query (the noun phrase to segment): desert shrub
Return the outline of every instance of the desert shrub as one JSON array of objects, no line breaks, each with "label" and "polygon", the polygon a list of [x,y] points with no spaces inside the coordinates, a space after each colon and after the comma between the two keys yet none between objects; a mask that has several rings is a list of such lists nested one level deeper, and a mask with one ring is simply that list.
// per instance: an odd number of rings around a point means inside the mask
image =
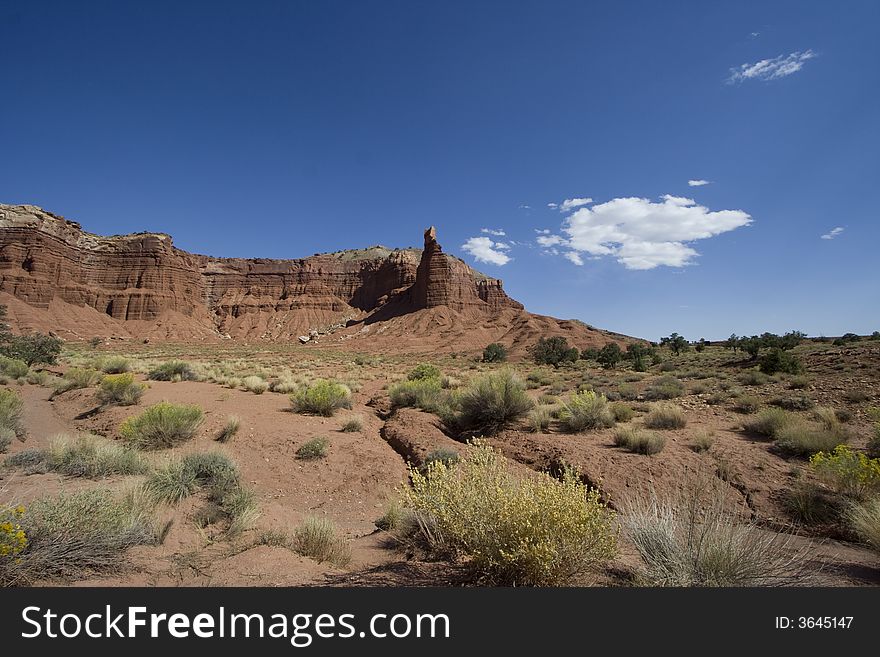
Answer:
[{"label": "desert shrub", "polygon": [[426,454],[423,460],[422,467],[425,469],[429,468],[431,464],[438,461],[444,463],[446,466],[450,466],[454,465],[460,461],[460,455],[455,449],[444,447],[440,447],[432,450]]},{"label": "desert shrub", "polygon": [[482,358],[483,362],[505,362],[507,359],[507,350],[501,343],[491,343],[484,349]]},{"label": "desert shrub", "polygon": [[22,423],[23,409],[23,403],[18,393],[11,389],[0,389],[0,428],[12,433],[17,436],[23,436],[25,431]]},{"label": "desert shrub", "polygon": [[410,468],[412,486],[402,491],[402,505],[413,514],[422,537],[431,552],[445,558],[467,557],[481,580],[491,584],[544,586],[569,583],[577,576],[613,557],[616,552],[615,514],[600,500],[599,492],[584,485],[574,471],[567,470],[560,481],[540,472],[521,480],[514,477],[503,457],[482,441],[474,441],[473,447],[455,467],[451,468],[440,462],[434,462],[425,473]]},{"label": "desert shrub", "polygon": [[109,356],[101,361],[100,366],[100,370],[106,374],[119,374],[129,372],[131,368],[131,364],[129,360],[121,356]]},{"label": "desert shrub", "polygon": [[461,393],[457,400],[457,411],[450,421],[459,431],[483,434],[493,434],[511,422],[521,418],[535,405],[525,392],[525,386],[520,377],[510,370],[505,369],[479,377],[471,382]]},{"label": "desert shrub", "polygon": [[550,385],[553,381],[549,373],[545,371],[537,370],[539,371],[533,371],[528,374],[526,379],[529,384],[534,384],[534,387],[540,387]]},{"label": "desert shrub", "polygon": [[790,389],[797,390],[804,389],[808,387],[809,383],[809,379],[804,376],[793,376],[788,379],[788,385]]},{"label": "desert shrub", "polygon": [[591,390],[571,394],[567,399],[562,401],[559,417],[566,431],[576,433],[594,429],[606,428],[614,425],[614,417],[606,397]]},{"label": "desert shrub", "polygon": [[848,434],[841,426],[832,429],[803,422],[796,422],[780,429],[776,435],[775,444],[780,450],[788,454],[798,456],[808,456],[821,452],[830,452],[838,446],[846,443],[850,439]]},{"label": "desert shrub", "polygon": [[18,379],[26,376],[29,372],[29,367],[27,363],[21,360],[0,355],[0,374],[11,379]]},{"label": "desert shrub", "polygon": [[649,385],[645,392],[645,398],[651,400],[664,400],[671,399],[682,396],[685,392],[685,388],[683,383],[675,377],[667,375],[658,378]]},{"label": "desert shrub", "polygon": [[793,354],[780,348],[773,348],[762,356],[759,363],[759,369],[763,374],[771,375],[780,372],[791,374],[798,374],[803,370],[803,366],[799,359]]},{"label": "desert shrub", "polygon": [[836,409],[833,411],[835,415],[837,420],[842,423],[850,423],[854,418],[854,413],[848,409],[842,408],[844,409]]},{"label": "desert shrub", "polygon": [[610,405],[610,410],[615,421],[618,422],[627,422],[633,419],[635,412],[629,405],[619,402],[615,402]]},{"label": "desert shrub", "polygon": [[856,504],[850,507],[846,515],[849,525],[857,535],[875,551],[880,552],[880,495]]},{"label": "desert shrub", "polygon": [[[86,434],[75,437],[58,436],[47,450],[39,450],[43,464],[47,470],[57,472],[66,476],[96,479],[113,475],[135,475],[147,472],[149,465],[136,450],[91,435]],[[28,466],[34,466],[36,457],[28,459]]]},{"label": "desert shrub", "polygon": [[13,508],[7,507],[0,507],[0,585],[4,585],[4,561],[11,561],[26,548],[28,543],[26,534],[20,523],[21,518],[25,512],[25,506],[18,506]]},{"label": "desert shrub", "polygon": [[291,537],[284,531],[273,529],[269,529],[261,532],[258,537],[256,543],[258,545],[263,545],[273,547],[282,547],[290,549],[291,547]]},{"label": "desert shrub", "polygon": [[798,522],[811,525],[833,523],[840,517],[841,512],[839,498],[823,488],[809,482],[798,481],[784,493],[783,502],[786,509],[794,518]]},{"label": "desert shrub", "polygon": [[552,394],[543,394],[539,396],[537,400],[539,404],[548,405],[554,405],[559,401],[557,396]]},{"label": "desert shrub", "polygon": [[727,401],[728,395],[724,392],[715,392],[708,396],[705,402],[710,405],[719,405],[723,404]]},{"label": "desert shrub", "polygon": [[0,454],[6,453],[12,441],[16,436],[15,431],[5,426],[0,425]]},{"label": "desert shrub", "polygon": [[811,457],[810,464],[821,480],[840,493],[858,499],[865,499],[870,496],[880,493],[880,458],[870,458],[861,452],[856,452],[844,445],[838,445],[830,452],[819,452]]},{"label": "desert shrub", "polygon": [[661,435],[651,431],[647,431],[634,427],[620,427],[614,431],[614,444],[619,447],[622,447],[632,452],[647,455],[651,455],[661,452],[665,445],[665,438]]},{"label": "desert shrub", "polygon": [[326,562],[338,567],[345,567],[351,560],[351,550],[349,542],[338,536],[335,527],[329,520],[322,518],[310,517],[294,530],[291,545],[292,549],[302,556],[314,559],[320,563]]},{"label": "desert shrub", "polygon": [[172,447],[193,437],[203,418],[203,411],[197,405],[181,405],[163,401],[149,407],[139,415],[131,417],[124,421],[120,428],[120,434],[130,445],[142,449],[156,449]]},{"label": "desert shrub", "polygon": [[400,382],[392,386],[389,391],[389,396],[394,407],[411,407],[418,408],[427,412],[435,412],[443,404],[447,397],[440,380],[436,378],[420,380]]},{"label": "desert shrub", "polygon": [[158,535],[151,506],[140,496],[130,493],[118,499],[110,490],[93,489],[36,500],[16,520],[27,541],[26,546],[12,559],[0,559],[0,585],[26,585],[39,580],[78,579],[91,575],[124,571],[130,565],[125,551],[132,546],[156,544]]},{"label": "desert shrub", "polygon": [[662,361],[654,364],[659,364],[659,368],[658,368],[661,373],[666,373],[675,371],[676,367],[674,363],[667,361]]},{"label": "desert shrub", "polygon": [[411,381],[419,381],[427,379],[439,379],[441,375],[441,371],[437,366],[427,363],[421,363],[408,373],[407,379]]},{"label": "desert shrub", "polygon": [[399,502],[395,500],[390,503],[386,509],[385,513],[378,519],[374,523],[377,528],[384,531],[391,531],[401,527],[406,516],[404,511],[401,507]]},{"label": "desert shrub", "polygon": [[190,381],[197,380],[198,376],[192,365],[184,361],[176,360],[172,360],[160,364],[150,370],[147,375],[147,379],[161,381]]},{"label": "desert shrub", "polygon": [[298,458],[306,460],[312,460],[326,457],[329,444],[329,440],[325,437],[315,437],[305,443],[296,450],[296,454]]},{"label": "desert shrub", "polygon": [[48,385],[51,378],[53,378],[49,373],[44,370],[29,370],[29,371],[25,378],[26,382],[33,385],[46,386]]},{"label": "desert shrub", "polygon": [[737,397],[733,404],[733,410],[743,414],[752,414],[757,412],[761,406],[761,402],[758,397],[751,395],[742,395]]},{"label": "desert shrub", "polygon": [[696,453],[701,453],[709,451],[713,445],[715,440],[713,433],[711,431],[703,430],[699,430],[694,436],[691,442],[691,447]]},{"label": "desert shrub", "polygon": [[528,422],[530,430],[536,433],[540,433],[544,432],[549,428],[551,420],[551,415],[550,408],[542,405],[534,408],[528,415]]},{"label": "desert shrub", "polygon": [[99,401],[105,405],[115,405],[128,406],[137,404],[140,400],[145,389],[144,385],[135,381],[131,373],[108,374],[102,379],[96,395]]},{"label": "desert shrub", "polygon": [[794,549],[794,535],[766,531],[753,521],[741,521],[739,511],[729,498],[723,484],[708,475],[684,478],[684,487],[675,493],[662,496],[655,491],[631,497],[623,506],[622,522],[645,566],[643,577],[646,584],[658,586],[778,586],[803,582],[808,576],[809,555],[803,551]]},{"label": "desert shrub", "polygon": [[56,382],[55,389],[55,393],[59,394],[70,390],[87,388],[93,386],[100,380],[101,376],[99,372],[90,369],[76,368],[69,368],[64,374],[62,378]]},{"label": "desert shrub", "polygon": [[15,336],[5,335],[5,341],[0,347],[0,351],[6,356],[23,361],[29,366],[42,363],[51,364],[55,363],[63,345],[63,341],[57,337],[41,334]]},{"label": "desert shrub", "polygon": [[695,395],[700,395],[704,394],[708,392],[709,388],[706,384],[702,383],[694,383],[690,388],[689,393]]},{"label": "desert shrub", "polygon": [[844,392],[842,396],[845,401],[852,403],[863,403],[869,399],[869,395],[865,392],[861,390],[849,390]]},{"label": "desert shrub", "polygon": [[769,401],[771,405],[791,411],[797,411],[810,410],[815,406],[815,402],[805,395],[792,395],[794,396],[782,397],[777,397]]},{"label": "desert shrub", "polygon": [[621,399],[629,401],[635,400],[638,396],[638,392],[635,386],[630,383],[622,383],[618,385],[617,391]]},{"label": "desert shrub", "polygon": [[799,422],[799,419],[783,409],[777,408],[768,408],[761,411],[753,418],[746,421],[743,426],[747,432],[762,435],[769,439],[773,439],[777,437],[783,429]]},{"label": "desert shrub", "polygon": [[655,404],[645,417],[644,423],[647,428],[656,429],[680,429],[686,426],[687,420],[683,411],[680,407],[672,404]]},{"label": "desert shrub", "polygon": [[295,392],[299,385],[291,378],[287,376],[283,376],[269,384],[271,391],[283,394],[289,394]]},{"label": "desert shrub", "polygon": [[538,342],[531,347],[529,351],[536,363],[550,365],[557,368],[562,364],[568,362],[574,362],[578,360],[580,353],[576,347],[570,347],[565,337],[557,336],[547,338],[540,338]]},{"label": "desert shrub", "polygon": [[350,409],[352,404],[350,389],[343,385],[329,380],[319,380],[310,385],[301,387],[295,392],[290,397],[294,411],[298,413],[318,415],[327,417],[331,416],[340,408]]},{"label": "desert shrub", "polygon": [[248,391],[258,395],[263,393],[269,388],[269,384],[262,378],[258,376],[247,376],[242,379],[242,386]]},{"label": "desert shrub", "polygon": [[361,416],[355,416],[346,420],[346,422],[341,426],[341,431],[347,433],[352,433],[359,432],[363,431],[363,422]]},{"label": "desert shrub", "polygon": [[755,386],[765,385],[770,382],[770,377],[763,373],[755,369],[750,369],[740,374],[737,379],[742,385]]},{"label": "desert shrub", "polygon": [[232,439],[236,435],[240,428],[241,419],[235,415],[229,415],[225,423],[216,436],[215,440],[221,443],[225,443]]}]

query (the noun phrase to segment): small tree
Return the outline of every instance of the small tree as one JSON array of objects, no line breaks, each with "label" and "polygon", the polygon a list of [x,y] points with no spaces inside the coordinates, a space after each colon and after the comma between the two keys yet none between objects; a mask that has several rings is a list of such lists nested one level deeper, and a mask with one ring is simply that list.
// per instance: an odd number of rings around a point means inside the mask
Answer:
[{"label": "small tree", "polygon": [[598,359],[599,350],[593,347],[585,348],[581,353],[581,359],[586,360],[592,360],[594,361]]},{"label": "small tree", "polygon": [[565,362],[574,362],[578,359],[579,351],[576,347],[569,347],[566,337],[555,336],[550,338],[540,338],[538,342],[532,347],[530,351],[536,363],[551,365],[556,368],[561,364]]},{"label": "small tree", "polygon": [[675,332],[668,336],[661,339],[661,346],[665,345],[676,355],[683,351],[686,351],[689,347],[689,343],[684,337]]},{"label": "small tree", "polygon": [[507,349],[501,343],[491,343],[484,349],[482,361],[485,362],[504,362],[507,358]]},{"label": "small tree", "polygon": [[623,353],[619,346],[615,343],[606,344],[599,352],[597,359],[600,364],[606,369],[614,369],[620,361],[623,360]]},{"label": "small tree", "polygon": [[704,339],[706,338],[702,338],[698,341],[694,345],[695,350],[699,353],[704,351],[708,345],[708,342]]},{"label": "small tree", "polygon": [[739,340],[738,336],[733,332],[728,339],[724,343],[725,348],[731,350],[735,353],[739,347]]}]

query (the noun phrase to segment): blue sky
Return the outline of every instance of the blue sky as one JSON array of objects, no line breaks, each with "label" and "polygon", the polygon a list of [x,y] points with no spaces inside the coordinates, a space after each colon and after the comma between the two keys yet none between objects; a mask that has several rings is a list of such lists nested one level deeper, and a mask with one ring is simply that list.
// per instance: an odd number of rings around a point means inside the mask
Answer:
[{"label": "blue sky", "polygon": [[221,256],[289,258],[380,243],[392,246],[419,245],[423,228],[435,224],[443,247],[505,283],[507,291],[531,310],[653,339],[677,330],[691,339],[794,329],[829,335],[880,330],[880,278],[876,261],[880,227],[876,196],[880,174],[880,2],[353,2],[53,3],[0,1],[0,144],[0,202],[37,204],[83,223],[92,232],[113,234],[145,230],[168,231],[181,249]]}]

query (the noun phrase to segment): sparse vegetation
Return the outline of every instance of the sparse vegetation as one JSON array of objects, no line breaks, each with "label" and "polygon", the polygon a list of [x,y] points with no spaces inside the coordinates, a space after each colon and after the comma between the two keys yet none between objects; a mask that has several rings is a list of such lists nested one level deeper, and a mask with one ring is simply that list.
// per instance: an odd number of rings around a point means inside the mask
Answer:
[{"label": "sparse vegetation", "polygon": [[460,461],[460,455],[455,449],[443,447],[439,447],[432,450],[426,454],[423,460],[423,469],[427,469],[435,462],[442,462],[448,467],[452,466]]},{"label": "sparse vegetation", "polygon": [[455,413],[448,421],[460,431],[475,434],[492,434],[525,415],[533,408],[534,404],[525,391],[525,384],[512,370],[505,369],[476,378],[458,396]]},{"label": "sparse vegetation", "polygon": [[440,369],[435,365],[427,363],[421,363],[408,373],[407,379],[411,381],[420,381],[430,379],[439,379],[441,375]]},{"label": "sparse vegetation", "polygon": [[328,380],[319,380],[310,385],[301,387],[290,396],[294,412],[330,417],[339,409],[350,409],[352,404],[351,395],[349,388],[341,384]]},{"label": "sparse vegetation", "polygon": [[345,433],[355,433],[363,431],[363,419],[359,416],[353,416],[346,420],[342,426],[341,431]]},{"label": "sparse vegetation", "polygon": [[831,451],[818,453],[811,457],[810,464],[821,480],[838,492],[846,496],[859,500],[865,500],[871,496],[880,494],[880,458],[870,458],[864,454],[853,450],[845,445],[838,445]]},{"label": "sparse vegetation", "polygon": [[647,431],[636,427],[620,427],[615,430],[614,435],[614,444],[619,447],[622,447],[632,452],[647,455],[652,455],[661,452],[665,445],[665,438],[661,435],[651,431]]},{"label": "sparse vegetation", "polygon": [[647,428],[667,430],[670,429],[680,429],[686,426],[687,420],[683,411],[681,408],[672,404],[666,404],[660,403],[652,406],[651,409],[644,419],[644,423]]},{"label": "sparse vegetation", "polygon": [[351,560],[351,551],[350,544],[343,538],[338,536],[336,528],[329,520],[323,518],[309,517],[294,531],[291,543],[292,549],[301,555],[315,560],[321,563],[326,562],[341,568],[347,566]]},{"label": "sparse vegetation", "polygon": [[57,381],[55,387],[55,394],[60,394],[71,390],[88,388],[96,384],[101,378],[100,373],[92,369],[74,368],[69,368],[65,372],[62,378]]},{"label": "sparse vegetation", "polygon": [[192,438],[202,421],[203,415],[201,408],[194,405],[181,405],[163,401],[149,407],[139,415],[127,419],[120,427],[120,434],[131,445],[140,449],[160,449],[174,446]]},{"label": "sparse vegetation", "polygon": [[795,422],[781,429],[776,434],[775,443],[780,450],[788,454],[798,456],[808,456],[821,452],[830,452],[840,445],[849,441],[849,434],[841,427],[829,428],[803,422]]},{"label": "sparse vegetation", "polygon": [[685,392],[684,384],[676,377],[667,375],[659,377],[649,385],[645,392],[645,398],[651,400],[667,400],[682,396]]},{"label": "sparse vegetation", "polygon": [[116,475],[131,475],[144,474],[148,469],[148,464],[137,451],[92,435],[85,434],[72,438],[65,436],[58,436],[47,450],[32,450],[25,458],[8,460],[8,465],[25,466],[31,471],[54,471],[66,476],[95,479]]},{"label": "sparse vegetation", "polygon": [[736,398],[733,404],[733,410],[743,414],[752,414],[757,412],[761,406],[761,402],[758,397],[751,395],[741,395]]},{"label": "sparse vegetation", "polygon": [[539,405],[529,412],[528,418],[528,422],[530,430],[536,433],[546,432],[549,428],[551,421],[551,412],[549,407],[544,405]]},{"label": "sparse vegetation", "polygon": [[22,421],[23,411],[23,403],[18,393],[10,389],[0,389],[0,430],[4,430],[8,436],[10,433],[16,436],[23,436],[25,431]]},{"label": "sparse vegetation", "polygon": [[123,356],[110,356],[100,361],[100,370],[106,374],[119,374],[129,372],[131,368],[131,362]]},{"label": "sparse vegetation", "polygon": [[304,460],[311,460],[325,458],[327,454],[327,450],[329,446],[329,440],[325,437],[316,437],[301,445],[296,451],[297,457]]},{"label": "sparse vegetation", "polygon": [[635,412],[632,407],[621,402],[615,402],[610,405],[610,410],[613,417],[616,422],[629,422],[634,418]]},{"label": "sparse vegetation", "polygon": [[615,515],[601,502],[598,491],[587,488],[573,471],[565,471],[561,481],[541,473],[519,480],[512,475],[503,457],[482,442],[475,441],[472,448],[456,466],[450,468],[441,462],[435,462],[423,473],[414,468],[409,469],[413,486],[402,489],[402,505],[414,515],[419,535],[429,551],[443,558],[469,557],[469,563],[482,582],[503,585],[530,585],[535,586],[564,584],[614,556],[616,549]]},{"label": "sparse vegetation", "polygon": [[715,440],[713,433],[711,431],[701,430],[696,432],[691,442],[691,446],[694,451],[698,453],[708,452],[714,444]]},{"label": "sparse vegetation", "polygon": [[242,386],[248,391],[258,395],[262,394],[269,389],[269,383],[259,376],[252,376],[248,376],[242,379]]},{"label": "sparse vegetation", "polygon": [[215,438],[216,442],[224,443],[228,442],[239,432],[241,421],[239,417],[235,415],[230,415],[223,426],[217,434]]},{"label": "sparse vegetation", "polygon": [[744,428],[747,432],[761,435],[769,439],[774,439],[778,437],[781,431],[799,421],[797,417],[782,409],[778,408],[767,408],[758,413],[755,417],[749,420],[744,423]]},{"label": "sparse vegetation", "polygon": [[411,407],[418,408],[427,412],[437,412],[446,402],[448,395],[443,389],[441,381],[435,378],[412,381],[403,381],[392,386],[389,392],[389,396],[394,407]]},{"label": "sparse vegetation", "polygon": [[876,496],[867,500],[855,504],[849,508],[846,517],[851,527],[856,534],[875,551],[880,552],[880,496]]}]

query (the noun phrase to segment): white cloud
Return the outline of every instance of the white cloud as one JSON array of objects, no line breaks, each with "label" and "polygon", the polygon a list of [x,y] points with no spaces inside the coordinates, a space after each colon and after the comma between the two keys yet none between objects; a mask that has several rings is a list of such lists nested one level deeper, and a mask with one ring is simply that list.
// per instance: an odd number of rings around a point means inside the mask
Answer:
[{"label": "white cloud", "polygon": [[568,251],[563,255],[574,264],[580,266],[584,264],[582,257],[577,252],[573,251]]},{"label": "white cloud", "polygon": [[691,187],[698,187],[707,185],[711,183],[711,181],[700,179],[695,179],[693,180],[688,180],[688,185]]},{"label": "white cloud", "polygon": [[812,50],[794,52],[787,55],[780,55],[774,58],[761,60],[753,64],[746,63],[735,68],[731,68],[728,83],[741,82],[754,79],[767,81],[782,78],[801,70],[805,62],[817,56]]},{"label": "white cloud", "polygon": [[558,204],[554,203],[550,202],[552,203],[548,203],[547,206],[549,208],[554,209],[558,207]]},{"label": "white cloud", "polygon": [[567,212],[579,207],[592,203],[593,199],[591,198],[583,197],[579,198],[565,199],[559,207],[560,211]]},{"label": "white cloud", "polygon": [[567,241],[559,235],[541,235],[536,238],[538,244],[543,247],[549,247],[557,245],[563,244]]},{"label": "white cloud", "polygon": [[826,240],[832,240],[840,234],[845,230],[843,227],[836,227],[832,229],[832,230],[825,234],[821,235],[821,239]]},{"label": "white cloud", "polygon": [[552,232],[548,229],[534,229],[535,233],[540,234],[549,234]]},{"label": "white cloud", "polygon": [[506,234],[503,229],[498,229],[482,228],[481,231],[482,233],[491,235],[496,236],[505,236]]},{"label": "white cloud", "polygon": [[477,261],[502,266],[508,263],[512,259],[504,251],[509,250],[510,246],[502,242],[495,242],[487,237],[472,237],[465,242],[461,248],[466,252],[473,256]]},{"label": "white cloud", "polygon": [[759,35],[760,37],[760,32],[755,31],[750,33],[751,38],[757,38]]},{"label": "white cloud", "polygon": [[667,195],[659,202],[637,197],[619,198],[588,208],[581,208],[568,217],[563,225],[563,231],[569,238],[563,242],[573,251],[598,256],[612,256],[629,269],[651,269],[661,265],[679,267],[690,264],[699,253],[686,243],[708,238],[750,224],[753,218],[741,210],[712,211],[688,198]]},{"label": "white cloud", "polygon": [[521,204],[517,207],[519,207],[519,209],[524,209],[528,210],[532,207],[526,204]]}]

